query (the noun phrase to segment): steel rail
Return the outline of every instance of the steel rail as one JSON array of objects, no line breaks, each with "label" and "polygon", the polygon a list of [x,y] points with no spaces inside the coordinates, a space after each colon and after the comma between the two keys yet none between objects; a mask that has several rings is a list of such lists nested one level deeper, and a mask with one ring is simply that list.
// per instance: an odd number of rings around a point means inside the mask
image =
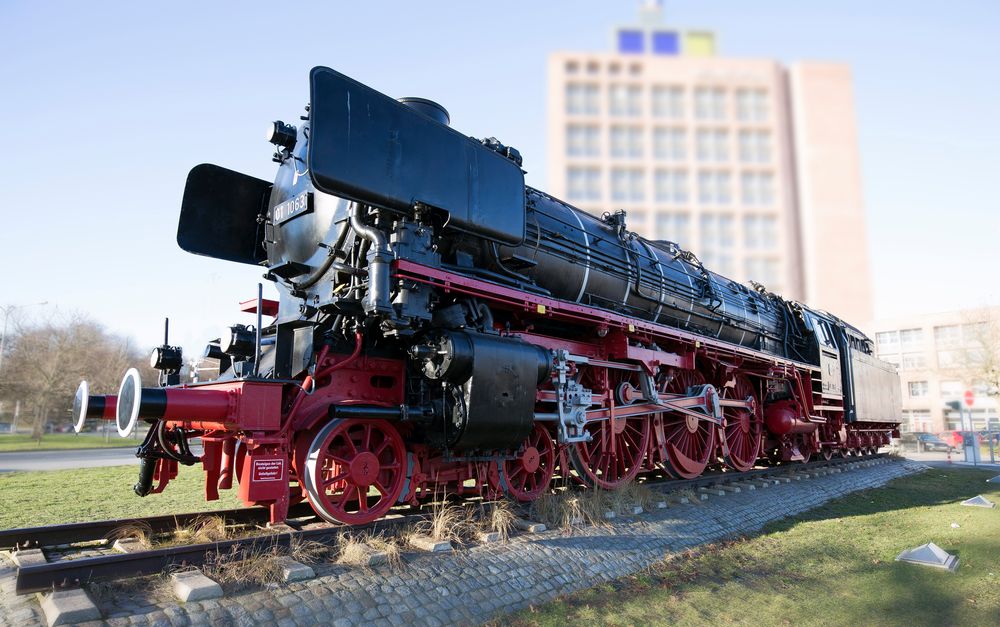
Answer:
[{"label": "steel rail", "polygon": [[[111,534],[121,528],[138,526],[147,527],[154,533],[160,533],[174,529],[178,526],[186,526],[206,517],[221,517],[229,524],[266,523],[269,519],[269,510],[265,508],[236,508],[238,509],[197,512],[137,518],[129,518],[89,522],[85,522],[4,530],[0,530],[0,550],[13,550],[71,544],[109,539]],[[294,518],[314,514],[307,504],[303,503],[292,508],[289,513],[289,518]]]},{"label": "steel rail", "polygon": [[376,533],[393,529],[427,519],[427,514],[412,515],[381,519],[365,525],[353,526],[336,526],[255,536],[244,538],[199,544],[167,547],[143,551],[60,561],[17,568],[15,594],[19,595],[80,586],[92,581],[124,578],[161,573],[174,566],[198,566],[205,563],[210,554],[289,548],[293,542],[329,540],[347,533],[367,532]]}]

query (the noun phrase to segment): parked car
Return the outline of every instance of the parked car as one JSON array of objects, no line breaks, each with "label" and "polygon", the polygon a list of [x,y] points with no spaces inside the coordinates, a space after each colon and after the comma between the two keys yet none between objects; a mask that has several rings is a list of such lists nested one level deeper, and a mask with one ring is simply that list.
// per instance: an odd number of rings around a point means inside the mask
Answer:
[{"label": "parked car", "polygon": [[900,447],[906,450],[913,450],[917,452],[934,451],[942,451],[946,452],[955,448],[932,433],[918,432],[909,432],[901,434],[899,441]]},{"label": "parked car", "polygon": [[[953,430],[939,433],[938,437],[943,441],[953,448],[958,449],[964,445],[963,440],[963,431]],[[977,434],[977,443],[981,445],[984,439],[981,434]]]}]

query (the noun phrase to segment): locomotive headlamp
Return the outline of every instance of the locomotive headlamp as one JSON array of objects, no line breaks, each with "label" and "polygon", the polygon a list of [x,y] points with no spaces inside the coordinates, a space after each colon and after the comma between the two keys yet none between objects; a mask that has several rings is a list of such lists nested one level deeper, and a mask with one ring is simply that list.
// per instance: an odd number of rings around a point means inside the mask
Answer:
[{"label": "locomotive headlamp", "polygon": [[182,351],[180,347],[161,346],[153,349],[150,358],[150,367],[164,372],[169,371],[179,371],[183,362]]},{"label": "locomotive headlamp", "polygon": [[267,140],[271,143],[277,146],[282,147],[290,151],[294,148],[297,140],[297,134],[296,127],[278,120],[272,123],[267,132]]},{"label": "locomotive headlamp", "polygon": [[255,331],[245,325],[237,324],[230,327],[223,332],[220,341],[220,348],[221,352],[237,358],[246,358],[255,354],[256,346],[256,335]]},{"label": "locomotive headlamp", "polygon": [[219,342],[211,342],[207,344],[203,353],[203,358],[215,359],[220,360],[226,355],[221,348]]}]

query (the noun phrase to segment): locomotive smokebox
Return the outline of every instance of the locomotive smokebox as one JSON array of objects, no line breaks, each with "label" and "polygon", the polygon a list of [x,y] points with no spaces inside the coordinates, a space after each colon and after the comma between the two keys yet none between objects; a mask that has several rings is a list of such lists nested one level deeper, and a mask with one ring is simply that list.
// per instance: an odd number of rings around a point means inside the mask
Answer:
[{"label": "locomotive smokebox", "polygon": [[415,97],[403,97],[398,99],[399,102],[446,126],[450,126],[450,116],[447,110],[440,104],[427,99]]}]

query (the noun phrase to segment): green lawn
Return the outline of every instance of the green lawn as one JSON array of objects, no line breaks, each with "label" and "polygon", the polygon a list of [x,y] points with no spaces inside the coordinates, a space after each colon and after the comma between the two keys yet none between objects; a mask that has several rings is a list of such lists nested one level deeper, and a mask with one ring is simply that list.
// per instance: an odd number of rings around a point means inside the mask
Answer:
[{"label": "green lawn", "polygon": [[204,500],[204,475],[199,464],[191,467],[180,466],[178,477],[169,484],[164,492],[141,498],[133,494],[132,487],[137,480],[138,466],[126,466],[34,472],[17,472],[0,474],[0,529],[34,526],[57,523],[76,522],[235,508],[241,506],[236,494],[237,485],[230,491],[220,491],[220,500],[209,503]]},{"label": "green lawn", "polygon": [[32,440],[29,434],[0,434],[0,452],[53,450],[74,449],[99,448],[136,447],[139,442],[134,438],[122,438],[113,433],[106,443],[104,435],[94,434],[57,433],[44,435],[40,441]]},{"label": "green lawn", "polygon": [[[857,493],[791,519],[772,524],[756,537],[708,547],[669,559],[649,572],[562,598],[501,621],[521,625],[609,624],[614,625],[668,624],[687,625],[995,625],[1000,624],[1000,506],[992,510],[959,506],[959,501],[980,494],[1000,504],[1000,485],[984,483],[995,471],[933,469],[917,476],[902,478],[881,489]],[[898,552],[931,541],[962,559],[957,573],[893,561]]]}]

